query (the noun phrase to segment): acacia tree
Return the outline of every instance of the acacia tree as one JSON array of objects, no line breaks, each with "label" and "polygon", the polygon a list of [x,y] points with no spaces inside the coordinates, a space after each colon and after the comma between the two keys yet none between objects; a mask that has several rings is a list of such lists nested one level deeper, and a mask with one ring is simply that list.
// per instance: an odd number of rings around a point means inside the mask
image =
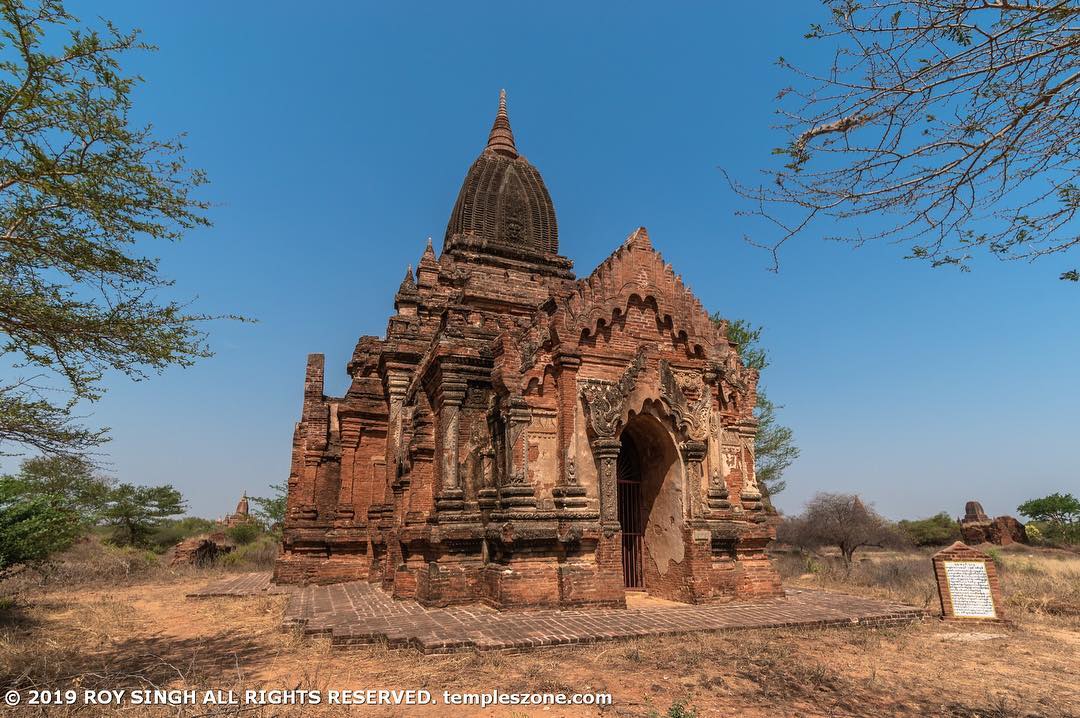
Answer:
[{"label": "acacia tree", "polygon": [[188,229],[209,224],[203,213],[208,205],[192,194],[205,180],[203,173],[186,167],[181,141],[156,137],[149,126],[131,124],[132,90],[141,78],[124,74],[119,62],[128,52],[153,49],[134,32],[124,33],[108,22],[101,31],[82,28],[59,0],[0,0],[0,351],[11,376],[0,383],[0,449],[21,445],[51,454],[87,452],[107,440],[107,430],[83,427],[75,413],[78,402],[100,399],[102,375],[113,369],[137,380],[171,365],[187,365],[210,354],[196,323],[209,317],[188,312],[185,304],[161,299],[171,282],[160,274],[157,260],[134,252],[137,240],[179,240]]},{"label": "acacia tree", "polygon": [[786,519],[779,525],[777,540],[811,550],[830,545],[839,549],[845,569],[850,569],[855,552],[860,548],[871,546],[880,547],[905,545],[905,540],[896,528],[872,508],[864,504],[856,494],[817,493],[806,505],[802,514]]},{"label": "acacia tree", "polygon": [[58,456],[41,456],[29,458],[22,461],[17,475],[3,477],[9,481],[11,486],[25,497],[46,496],[54,497],[70,514],[72,518],[81,529],[86,530],[96,523],[109,494],[111,481],[97,473],[93,464],[83,457],[62,455]]},{"label": "acacia tree", "polygon": [[1032,520],[1046,524],[1047,532],[1051,538],[1073,543],[1080,541],[1080,500],[1069,493],[1055,493],[1041,498],[1029,500],[1017,507],[1018,512]]},{"label": "acacia tree", "polygon": [[[1080,242],[1076,218],[1080,203],[1080,111],[1080,3],[1068,0],[822,0],[830,19],[812,26],[805,37],[832,45],[832,64],[818,69],[795,68],[781,57],[778,64],[794,73],[795,83],[779,92],[779,113],[789,142],[774,152],[788,159],[782,167],[767,169],[761,184],[728,179],[735,191],[751,202],[741,213],[765,219],[774,232],[772,238],[750,237],[751,242],[771,249],[776,270],[777,251],[788,240],[807,233],[822,234],[816,226],[825,222],[829,238],[862,242],[885,239],[906,246],[910,257],[967,269],[976,249],[1001,258],[1030,260],[1066,251]],[[1080,280],[1080,271],[1062,268],[1061,279]]]},{"label": "acacia tree", "polygon": [[[758,421],[758,429],[755,439],[755,475],[764,496],[768,499],[786,488],[786,481],[782,478],[785,471],[799,456],[800,451],[795,443],[792,429],[778,423],[776,412],[780,407],[767,398],[764,387],[759,385],[755,410],[755,415]],[[740,357],[745,365],[760,372],[768,366],[768,354],[760,345],[762,327],[755,327],[745,320],[728,321],[727,336],[739,346]],[[718,313],[711,318],[718,323],[722,320]]]},{"label": "acacia tree", "polygon": [[119,545],[147,546],[154,529],[166,519],[184,512],[186,504],[179,491],[170,485],[150,487],[121,483],[109,491],[101,515],[103,524],[114,527],[112,541]]}]

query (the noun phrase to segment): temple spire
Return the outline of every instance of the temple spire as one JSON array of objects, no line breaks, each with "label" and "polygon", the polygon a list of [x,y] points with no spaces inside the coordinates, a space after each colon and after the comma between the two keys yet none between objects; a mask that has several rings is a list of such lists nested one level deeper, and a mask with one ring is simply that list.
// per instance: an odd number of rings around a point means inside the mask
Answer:
[{"label": "temple spire", "polygon": [[404,293],[407,294],[415,293],[417,288],[414,279],[413,266],[409,263],[407,270],[399,288],[398,293],[399,295]]},{"label": "temple spire", "polygon": [[490,133],[487,148],[501,154],[516,158],[518,154],[508,116],[505,90],[500,90],[498,111]]},{"label": "temple spire", "polygon": [[423,269],[428,268],[437,264],[437,259],[434,251],[431,237],[428,237],[425,249],[417,268]]}]

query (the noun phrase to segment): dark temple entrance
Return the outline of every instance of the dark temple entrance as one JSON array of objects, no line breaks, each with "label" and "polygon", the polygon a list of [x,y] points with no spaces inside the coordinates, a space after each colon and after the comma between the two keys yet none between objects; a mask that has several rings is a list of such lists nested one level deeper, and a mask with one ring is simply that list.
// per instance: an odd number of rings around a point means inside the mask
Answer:
[{"label": "dark temple entrance", "polygon": [[622,563],[625,587],[631,589],[644,589],[643,557],[644,553],[644,520],[641,467],[638,452],[632,438],[624,432],[616,469],[618,509],[618,518],[622,531]]}]

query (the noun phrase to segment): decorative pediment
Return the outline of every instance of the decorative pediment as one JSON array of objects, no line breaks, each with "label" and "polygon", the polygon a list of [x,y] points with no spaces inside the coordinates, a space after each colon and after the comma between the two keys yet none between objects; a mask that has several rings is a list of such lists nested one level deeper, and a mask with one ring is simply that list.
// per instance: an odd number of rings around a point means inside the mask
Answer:
[{"label": "decorative pediment", "polygon": [[653,247],[644,228],[638,228],[624,243],[586,278],[578,281],[576,289],[565,304],[566,336],[585,337],[596,334],[601,327],[626,312],[631,305],[638,303],[653,308],[661,324],[669,327],[673,335],[684,340],[695,354],[716,355],[727,351],[729,344],[704,307],[673,269]]},{"label": "decorative pediment", "polygon": [[722,410],[747,405],[746,397],[756,381],[756,373],[742,365],[737,352],[726,336],[726,322],[716,323],[700,302],[653,247],[644,228],[639,228],[586,278],[575,283],[569,295],[553,298],[540,307],[522,328],[502,338],[501,350],[505,355],[502,378],[513,391],[532,392],[543,386],[546,374],[553,371],[555,358],[561,351],[577,352],[579,346],[625,319],[634,310],[655,312],[658,330],[686,349],[687,358],[708,361],[710,370],[703,376],[706,383],[718,383]]}]

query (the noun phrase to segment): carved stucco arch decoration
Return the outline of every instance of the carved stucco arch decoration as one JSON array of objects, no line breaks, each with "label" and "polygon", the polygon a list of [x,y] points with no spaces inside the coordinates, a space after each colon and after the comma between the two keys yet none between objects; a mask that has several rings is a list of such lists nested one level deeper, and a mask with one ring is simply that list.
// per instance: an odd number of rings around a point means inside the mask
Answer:
[{"label": "carved stucco arch decoration", "polygon": [[642,346],[638,351],[619,379],[615,381],[596,379],[584,379],[579,381],[579,394],[583,402],[587,421],[587,428],[593,439],[614,440],[623,424],[626,405],[636,385],[639,375],[644,371],[646,363],[646,347]]},{"label": "carved stucco arch decoration", "polygon": [[691,437],[679,422],[677,416],[660,394],[651,390],[634,396],[632,401],[625,407],[620,422],[620,430],[635,417],[645,415],[650,416],[658,420],[670,434],[672,440],[676,446],[681,448],[688,443],[700,442],[706,442],[712,438],[708,434],[701,440]]},{"label": "carved stucco arch decoration", "polygon": [[[674,427],[690,441],[704,443],[708,440],[710,435],[713,394],[701,370],[683,370],[672,368],[666,360],[660,360],[660,395],[670,411]],[[697,394],[692,400],[687,394]]]},{"label": "carved stucco arch decoration", "polygon": [[[524,374],[537,367],[538,362],[545,364],[550,363],[551,352],[560,342],[558,330],[546,315],[531,325],[513,340],[520,355],[519,371]],[[539,367],[542,371],[544,366]]]},{"label": "carved stucco arch decoration", "polygon": [[650,387],[643,392],[635,394],[625,411],[620,430],[624,430],[634,422],[637,417],[652,417],[657,431],[662,431],[675,450],[677,455],[673,467],[674,473],[668,476],[677,481],[683,494],[682,505],[686,518],[693,518],[703,510],[701,495],[705,488],[703,461],[706,455],[707,444],[689,436],[667,403]]},{"label": "carved stucco arch decoration", "polygon": [[[638,382],[646,368],[648,346],[643,345],[618,380],[584,379],[579,382],[579,392],[584,405],[588,432],[598,468],[601,514],[605,535],[610,535],[618,529],[615,466],[621,443],[620,434],[636,415],[650,415],[667,433],[679,452],[678,476],[686,490],[685,507],[690,518],[702,511],[703,461],[710,438],[712,401],[711,389],[704,381],[703,371],[696,372],[701,394],[689,403],[683,393],[681,403],[671,391],[683,392],[673,370],[668,367],[669,391],[665,391],[661,382]],[[660,372],[664,372],[666,362],[660,361]]]},{"label": "carved stucco arch decoration", "polygon": [[600,499],[601,524],[604,535],[609,538],[619,529],[615,469],[620,446],[618,434],[624,424],[625,408],[646,365],[646,348],[642,345],[617,381],[598,379],[579,379],[578,393],[583,403],[587,427],[594,458],[597,462]]},{"label": "carved stucco arch decoration", "polygon": [[721,408],[739,413],[746,409],[753,409],[753,398],[759,376],[758,370],[744,365],[735,350],[731,349],[724,354],[720,362],[713,363],[706,375],[706,381],[716,385]]},{"label": "carved stucco arch decoration", "polygon": [[520,356],[519,373],[515,378],[517,392],[528,394],[539,384],[541,394],[548,375],[557,383],[557,373],[554,358],[555,349],[560,345],[559,333],[552,320],[545,312],[541,312],[538,319],[523,332],[506,340]]},{"label": "carved stucco arch decoration", "polygon": [[652,385],[639,386],[638,379],[645,370],[647,358],[647,347],[642,346],[618,381],[587,379],[579,381],[579,391],[585,410],[588,434],[595,440],[616,439],[625,425],[636,415],[650,415],[657,419],[671,431],[673,440],[680,446],[688,442],[705,443],[710,439],[713,395],[701,372],[683,372],[698,376],[700,395],[692,402],[687,400],[674,374],[681,370],[672,370],[663,359],[660,363],[660,384],[658,392]]}]

